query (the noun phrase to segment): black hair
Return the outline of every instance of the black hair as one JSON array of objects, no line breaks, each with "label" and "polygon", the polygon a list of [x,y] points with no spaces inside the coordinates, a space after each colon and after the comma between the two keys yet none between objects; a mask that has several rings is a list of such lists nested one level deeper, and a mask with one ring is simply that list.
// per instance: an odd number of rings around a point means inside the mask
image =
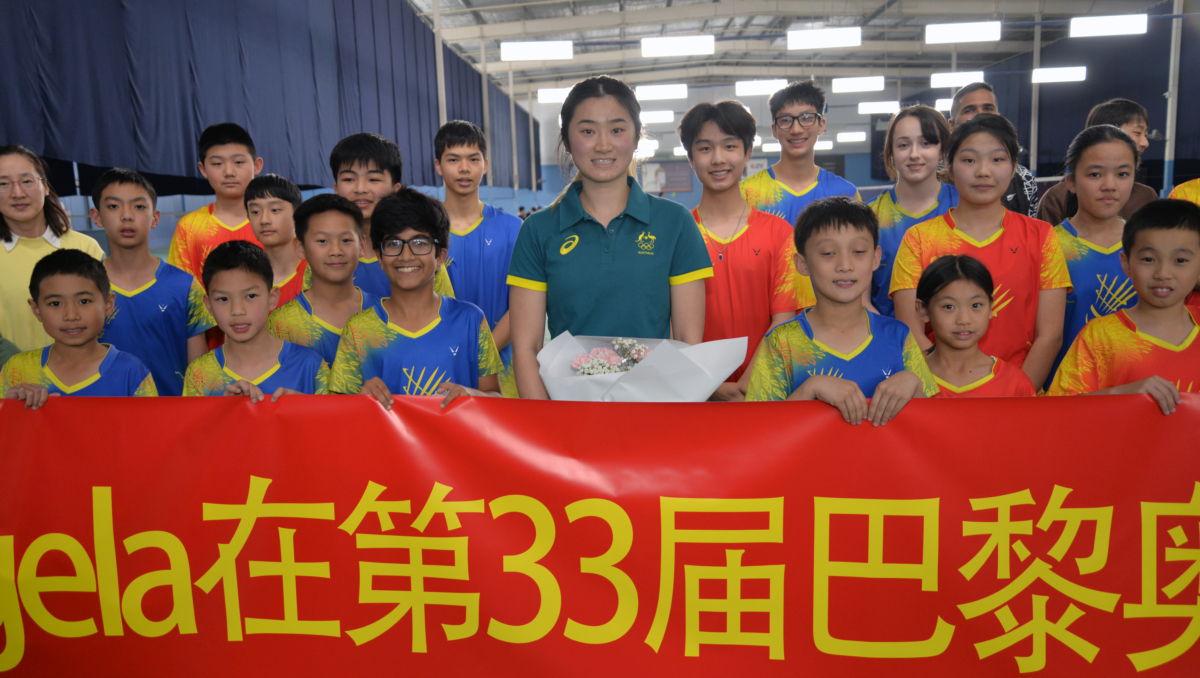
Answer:
[{"label": "black hair", "polygon": [[960,110],[961,102],[962,98],[971,93],[981,90],[985,90],[993,94],[993,98],[995,98],[994,91],[994,87],[989,83],[980,81],[968,84],[957,91],[953,96],[951,108],[951,119],[956,118]]},{"label": "black hair", "polygon": [[999,115],[982,113],[956,127],[950,136],[946,152],[947,164],[952,163],[962,143],[971,136],[977,133],[986,133],[992,136],[1002,144],[1009,155],[1012,162],[1016,163],[1020,149],[1016,131],[1011,122]]},{"label": "black hair", "polygon": [[773,94],[769,100],[769,109],[773,120],[783,107],[796,103],[809,105],[813,107],[818,114],[824,115],[826,108],[825,92],[813,80],[794,81]]},{"label": "black hair", "polygon": [[1139,154],[1136,143],[1124,130],[1110,124],[1103,124],[1089,127],[1078,134],[1068,147],[1064,161],[1064,174],[1074,177],[1078,164],[1087,150],[1101,143],[1114,142],[1124,143],[1130,150],[1133,156],[1133,168],[1137,167],[1139,160]]},{"label": "black hair", "polygon": [[429,236],[435,240],[435,255],[448,246],[450,222],[447,212],[441,202],[415,189],[406,187],[395,193],[384,197],[376,205],[373,213],[371,234],[373,247],[381,253],[384,239],[389,236],[396,236],[409,228]]},{"label": "black hair", "polygon": [[928,142],[937,143],[941,148],[941,152],[944,158],[947,148],[947,143],[951,134],[948,124],[944,116],[934,108],[923,105],[914,105],[902,109],[893,116],[889,124],[886,134],[883,155],[886,172],[893,181],[898,175],[895,167],[893,146],[896,126],[900,120],[910,117],[916,118],[919,123],[922,137]]},{"label": "black hair", "polygon": [[207,293],[213,278],[217,273],[234,270],[241,270],[262,277],[269,291],[273,286],[273,271],[271,263],[263,249],[257,244],[243,240],[233,240],[221,244],[214,248],[203,264],[202,281]]},{"label": "black hair", "polygon": [[835,196],[816,200],[809,204],[798,216],[794,231],[794,242],[797,252],[803,256],[806,243],[816,233],[824,229],[831,228],[839,230],[845,226],[870,233],[874,246],[879,246],[879,228],[877,216],[873,210],[864,203],[846,196]]},{"label": "black hair", "polygon": [[36,304],[39,297],[40,285],[46,278],[57,275],[72,275],[87,279],[95,284],[105,299],[110,295],[110,282],[104,265],[94,257],[80,250],[74,249],[58,249],[39,260],[34,266],[29,285],[29,293]]},{"label": "black hair", "polygon": [[575,111],[579,104],[588,99],[611,96],[629,113],[635,139],[640,139],[643,128],[640,118],[641,106],[634,91],[625,83],[615,78],[605,75],[588,78],[574,85],[564,101],[560,111],[560,164],[566,177],[571,164],[569,157],[562,155],[561,150],[570,155],[569,130]]},{"label": "black hair", "polygon": [[303,244],[309,226],[309,222],[312,217],[320,214],[333,211],[340,212],[351,218],[357,227],[361,239],[362,234],[363,216],[361,210],[354,202],[334,193],[323,193],[312,197],[302,203],[294,212],[295,237]]},{"label": "black hair", "polygon": [[330,167],[335,183],[338,178],[339,172],[344,168],[360,165],[368,166],[373,162],[377,168],[389,173],[392,184],[401,183],[402,155],[399,146],[391,140],[378,134],[365,132],[351,135],[344,138],[337,143],[331,152],[329,160]]},{"label": "black hair", "polygon": [[111,168],[103,173],[93,186],[91,196],[94,207],[99,208],[104,189],[115,184],[123,184],[134,185],[143,189],[148,193],[150,201],[152,207],[156,207],[157,193],[152,184],[141,174],[135,170],[123,168]]},{"label": "black hair", "polygon": [[275,174],[264,174],[252,179],[246,187],[244,195],[244,205],[248,208],[249,201],[256,200],[261,200],[265,198],[276,198],[291,203],[294,209],[300,206],[303,200],[300,189],[288,178]]},{"label": "black hair", "polygon": [[710,121],[716,123],[722,133],[741,139],[747,157],[752,152],[757,126],[755,119],[742,103],[731,99],[725,99],[714,104],[706,102],[695,105],[685,113],[678,128],[678,134],[688,157],[692,158],[692,147],[703,126]]},{"label": "black hair", "polygon": [[486,157],[487,151],[487,141],[484,132],[475,124],[467,121],[455,120],[446,123],[440,127],[435,136],[434,141],[435,159],[440,161],[446,149],[463,146],[476,146],[481,154]]},{"label": "black hair", "polygon": [[1121,127],[1131,122],[1140,121],[1148,125],[1149,119],[1146,109],[1141,105],[1131,100],[1120,98],[1115,98],[1092,107],[1088,115],[1085,125],[1091,127],[1098,125],[1110,125]]},{"label": "black hair", "polygon": [[941,256],[928,265],[921,274],[916,290],[916,297],[923,306],[928,308],[934,296],[948,285],[959,280],[966,280],[975,284],[985,292],[990,302],[993,298],[994,282],[988,267],[975,258],[965,254]]},{"label": "black hair", "polygon": [[[49,230],[56,236],[60,237],[70,229],[70,219],[60,202],[59,197],[48,180],[48,166],[40,157],[27,147],[14,144],[0,146],[0,157],[11,155],[19,155],[26,158],[32,165],[46,189],[46,195],[43,207],[44,219]],[[0,240],[7,242],[13,237],[5,219],[0,216]]]},{"label": "black hair", "polygon": [[1161,199],[1147,204],[1139,209],[1126,221],[1122,239],[1123,251],[1127,258],[1132,252],[1137,233],[1146,230],[1168,230],[1172,229],[1189,230],[1200,236],[1200,206],[1188,201],[1173,199]]},{"label": "black hair", "polygon": [[208,151],[215,146],[230,144],[239,144],[245,146],[253,159],[257,157],[256,147],[249,133],[237,123],[226,122],[212,125],[208,127],[201,133],[198,143],[199,155],[201,162],[205,161]]}]

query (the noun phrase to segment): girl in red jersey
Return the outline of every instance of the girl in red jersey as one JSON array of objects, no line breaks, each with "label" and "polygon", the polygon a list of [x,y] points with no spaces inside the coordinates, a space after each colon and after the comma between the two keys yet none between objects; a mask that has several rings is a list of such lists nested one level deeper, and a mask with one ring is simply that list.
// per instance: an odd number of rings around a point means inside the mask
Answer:
[{"label": "girl in red jersey", "polygon": [[994,287],[991,273],[979,260],[967,255],[948,255],[939,258],[924,269],[916,289],[922,321],[931,324],[936,340],[934,347],[926,356],[926,361],[940,389],[938,397],[979,397],[1034,396],[1036,392],[1029,377],[1018,367],[997,357],[986,355],[977,345],[986,332],[991,318]]}]

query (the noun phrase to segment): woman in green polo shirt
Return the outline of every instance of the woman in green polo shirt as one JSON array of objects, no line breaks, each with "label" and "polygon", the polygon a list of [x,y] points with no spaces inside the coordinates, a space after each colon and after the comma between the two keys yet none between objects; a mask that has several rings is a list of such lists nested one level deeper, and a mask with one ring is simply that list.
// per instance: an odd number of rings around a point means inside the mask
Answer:
[{"label": "woman in green polo shirt", "polygon": [[632,174],[634,153],[641,135],[640,106],[633,91],[625,83],[605,75],[584,80],[573,87],[561,109],[560,145],[579,172],[553,207],[528,216],[519,233],[509,269],[510,309],[514,368],[519,392],[523,398],[549,398],[538,373],[537,353],[542,347],[547,319],[552,337],[569,330],[573,335],[621,336],[635,338],[674,338],[694,345],[703,339],[705,298],[703,279],[714,275],[704,241],[691,215],[682,205],[645,194]]}]

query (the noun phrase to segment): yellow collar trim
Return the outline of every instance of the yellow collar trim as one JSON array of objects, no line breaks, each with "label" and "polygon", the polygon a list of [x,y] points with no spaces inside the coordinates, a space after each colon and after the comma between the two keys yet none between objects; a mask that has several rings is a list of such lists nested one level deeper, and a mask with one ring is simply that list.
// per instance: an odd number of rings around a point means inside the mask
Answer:
[{"label": "yellow collar trim", "polygon": [[113,291],[126,297],[132,297],[146,290],[152,286],[158,281],[155,277],[148,282],[135,290],[127,291],[117,286],[110,283],[110,286]]},{"label": "yellow collar trim", "polygon": [[969,384],[959,387],[949,383],[934,375],[935,382],[943,388],[956,394],[962,394],[973,390],[994,379],[998,363],[993,355],[993,366],[991,372],[985,376]]},{"label": "yellow collar trim", "polygon": [[[892,201],[894,206],[900,213],[911,218],[920,218],[927,215],[939,206],[939,201],[935,199],[934,203],[920,213],[914,213],[910,212],[901,206],[897,199],[896,201]],[[941,188],[939,188],[939,198],[941,193]],[[896,189],[893,186],[893,191]]]},{"label": "yellow collar trim", "polygon": [[298,264],[296,269],[286,278],[282,281],[274,284],[273,287],[276,288],[280,288],[286,285],[297,275],[300,265]]},{"label": "yellow collar trim", "polygon": [[[223,372],[236,380],[243,380],[257,386],[267,379],[279,370],[281,366],[277,355],[277,362],[275,366],[271,368],[255,379],[250,379],[237,374],[230,369],[227,364],[222,366]],[[280,356],[286,346],[286,342],[280,350]]]},{"label": "yellow collar trim", "polygon": [[812,340],[817,346],[827,353],[846,361],[851,360],[865,350],[873,340],[873,332],[870,327],[870,322],[868,317],[868,326],[869,334],[866,340],[849,354],[842,353],[832,348],[815,338],[815,329],[814,336]]},{"label": "yellow collar trim", "polygon": [[465,236],[472,232],[476,228],[481,224],[483,220],[482,211],[479,219],[466,229],[462,231],[454,230],[456,229],[451,228],[451,232],[456,235]]},{"label": "yellow collar trim", "polygon": [[[963,232],[957,223],[957,220],[953,220],[954,224],[952,230],[956,232],[959,237],[968,243],[978,248],[983,248],[993,243],[1004,233],[1005,229],[1003,225],[993,234],[983,241],[979,241],[975,239]],[[952,220],[953,218],[953,208],[948,213]],[[1007,218],[1007,210],[1004,217]]]},{"label": "yellow collar trim", "polygon": [[381,301],[379,308],[383,311],[385,323],[387,327],[408,338],[418,338],[426,334],[436,327],[440,322],[440,305],[438,316],[430,323],[416,332],[412,332],[392,323],[385,307],[382,302],[387,300],[387,297]]},{"label": "yellow collar trim", "polygon": [[370,258],[371,259],[361,258],[360,256],[359,261],[361,263],[374,263],[378,261],[378,257]]},{"label": "yellow collar trim", "polygon": [[806,188],[798,192],[793,190],[791,187],[777,178],[772,177],[774,181],[780,185],[785,191],[792,195],[797,197],[805,195],[809,192],[816,188],[819,182],[819,178]]},{"label": "yellow collar trim", "polygon": [[[49,354],[47,354],[47,364],[43,368],[46,375],[53,384],[61,391],[65,394],[71,394],[87,387],[99,380],[102,376],[99,370],[91,376],[71,386],[66,385],[53,373],[48,364]],[[104,358],[102,358],[101,365],[108,355],[107,349]]]},{"label": "yellow collar trim", "polygon": [[[1187,309],[1189,314],[1192,318],[1193,324],[1192,330],[1182,343],[1178,345],[1174,345],[1161,339],[1145,333],[1137,329],[1137,324],[1126,313],[1126,317],[1134,327],[1136,335],[1150,342],[1157,346],[1173,352],[1181,352],[1189,348],[1200,332],[1200,327],[1197,323],[1194,315],[1190,309]],[[1124,310],[1118,312],[1124,313]]]},{"label": "yellow collar trim", "polygon": [[1100,246],[1080,237],[1076,237],[1076,240],[1081,243],[1086,247],[1101,254],[1110,255],[1122,250],[1123,243],[1119,241],[1113,245],[1107,248]]},{"label": "yellow collar trim", "polygon": [[697,224],[705,238],[724,245],[732,242],[746,233],[749,228],[749,224],[748,219],[745,224],[741,225],[732,237],[725,239],[718,237],[710,231],[697,218]]}]

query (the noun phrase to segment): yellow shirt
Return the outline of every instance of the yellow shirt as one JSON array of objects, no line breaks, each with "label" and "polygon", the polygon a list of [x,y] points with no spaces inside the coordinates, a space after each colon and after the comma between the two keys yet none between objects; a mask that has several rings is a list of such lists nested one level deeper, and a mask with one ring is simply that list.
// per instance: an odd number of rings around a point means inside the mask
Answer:
[{"label": "yellow shirt", "polygon": [[1200,205],[1200,179],[1195,179],[1174,187],[1169,196],[1170,199],[1176,199],[1189,201]]},{"label": "yellow shirt", "polygon": [[33,238],[15,237],[8,241],[0,241],[0,335],[12,342],[22,351],[31,351],[50,345],[52,341],[28,305],[30,280],[34,266],[40,259],[54,251],[61,248],[81,250],[102,261],[105,256],[99,244],[89,236],[70,230],[60,236],[56,236],[48,229],[43,237]]}]

